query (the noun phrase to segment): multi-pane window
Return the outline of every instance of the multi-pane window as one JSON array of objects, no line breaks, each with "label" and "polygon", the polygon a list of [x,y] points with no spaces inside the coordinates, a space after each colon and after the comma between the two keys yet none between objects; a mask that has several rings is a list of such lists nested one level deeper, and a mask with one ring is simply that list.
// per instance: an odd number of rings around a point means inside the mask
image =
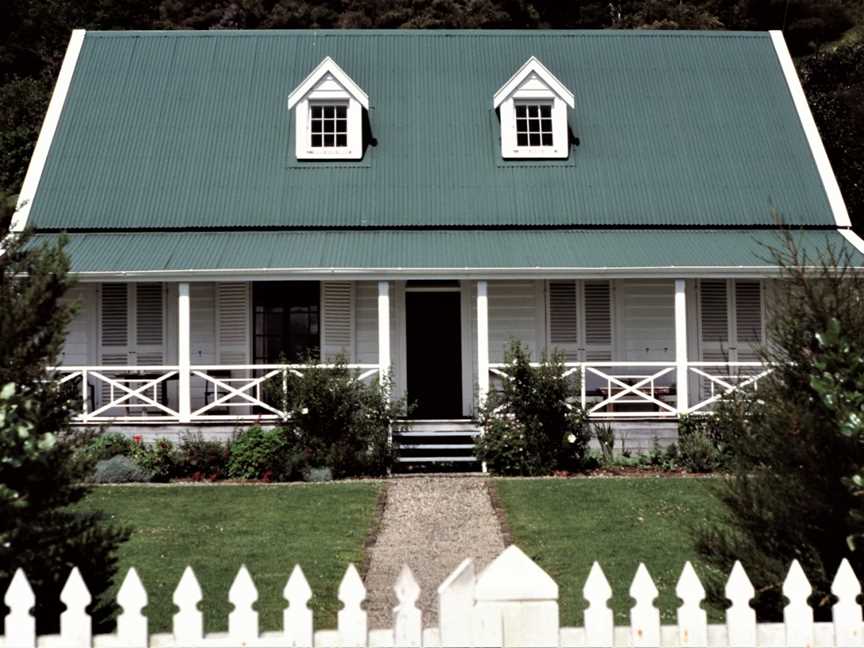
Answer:
[{"label": "multi-pane window", "polygon": [[514,107],[516,116],[516,132],[517,146],[553,146],[551,103],[516,103]]},{"label": "multi-pane window", "polygon": [[347,104],[311,104],[311,148],[330,148],[347,147],[348,143],[347,110]]},{"label": "multi-pane window", "polygon": [[254,310],[254,355],[256,363],[303,362],[311,355],[317,357],[320,341],[320,291],[318,282],[261,282],[254,284],[253,296]]}]

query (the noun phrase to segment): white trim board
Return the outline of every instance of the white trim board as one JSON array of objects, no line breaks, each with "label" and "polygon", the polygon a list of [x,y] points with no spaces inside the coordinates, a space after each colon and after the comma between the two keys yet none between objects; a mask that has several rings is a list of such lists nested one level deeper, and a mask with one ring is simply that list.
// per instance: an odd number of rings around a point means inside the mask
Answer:
[{"label": "white trim board", "polygon": [[860,236],[850,229],[842,229],[844,230],[839,230],[840,234],[844,236],[850,244],[858,250],[862,254],[864,254],[864,240]]},{"label": "white trim board", "polygon": [[851,221],[841,192],[804,92],[790,53],[781,31],[773,30],[769,32],[782,70],[799,117],[830,204],[837,227],[851,227]]},{"label": "white trim board", "polygon": [[86,33],[84,29],[77,29],[72,32],[60,70],[21,189],[12,222],[11,231],[16,232],[22,231],[28,222],[31,205],[35,197],[53,140],[65,103]]}]

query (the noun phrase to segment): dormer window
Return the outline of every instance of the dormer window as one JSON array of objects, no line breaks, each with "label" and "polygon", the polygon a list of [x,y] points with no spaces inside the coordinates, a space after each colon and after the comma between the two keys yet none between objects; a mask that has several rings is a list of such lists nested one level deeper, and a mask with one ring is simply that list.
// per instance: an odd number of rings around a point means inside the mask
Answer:
[{"label": "dormer window", "polygon": [[331,159],[355,160],[363,158],[363,111],[369,108],[369,96],[328,56],[315,69],[289,96],[288,108],[295,111],[295,155],[298,160]]},{"label": "dormer window", "polygon": [[537,58],[531,57],[496,93],[493,102],[493,108],[499,111],[500,121],[502,158],[567,158],[569,154],[569,134],[566,110],[575,106],[574,96]]}]

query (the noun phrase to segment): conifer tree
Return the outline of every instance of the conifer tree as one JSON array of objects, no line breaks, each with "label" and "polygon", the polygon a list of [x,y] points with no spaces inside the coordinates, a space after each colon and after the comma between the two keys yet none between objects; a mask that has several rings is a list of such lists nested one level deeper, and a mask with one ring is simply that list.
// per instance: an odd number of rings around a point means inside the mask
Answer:
[{"label": "conifer tree", "polygon": [[101,513],[69,509],[87,494],[85,483],[91,468],[77,451],[84,437],[70,429],[70,407],[75,401],[68,388],[58,387],[46,370],[56,362],[73,310],[61,300],[70,284],[69,267],[62,240],[36,247],[28,234],[10,236],[12,210],[7,198],[0,196],[0,349],[0,593],[5,592],[17,568],[23,568],[37,596],[35,615],[40,633],[55,631],[62,608],[58,596],[72,567],[77,565],[96,602],[92,612],[98,627],[104,625],[113,612],[113,605],[99,599],[110,586],[116,570],[116,549],[127,537],[127,531],[109,526]]}]

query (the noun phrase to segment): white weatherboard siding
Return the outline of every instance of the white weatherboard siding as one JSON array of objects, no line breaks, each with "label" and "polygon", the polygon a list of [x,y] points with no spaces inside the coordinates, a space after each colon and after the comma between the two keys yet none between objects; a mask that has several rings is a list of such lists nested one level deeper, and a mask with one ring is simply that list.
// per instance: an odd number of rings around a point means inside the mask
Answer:
[{"label": "white weatherboard siding", "polygon": [[545,344],[545,332],[543,282],[527,281],[488,281],[489,348],[490,362],[496,363],[503,362],[505,353],[512,339],[518,340],[530,350],[532,359],[538,360]]}]

